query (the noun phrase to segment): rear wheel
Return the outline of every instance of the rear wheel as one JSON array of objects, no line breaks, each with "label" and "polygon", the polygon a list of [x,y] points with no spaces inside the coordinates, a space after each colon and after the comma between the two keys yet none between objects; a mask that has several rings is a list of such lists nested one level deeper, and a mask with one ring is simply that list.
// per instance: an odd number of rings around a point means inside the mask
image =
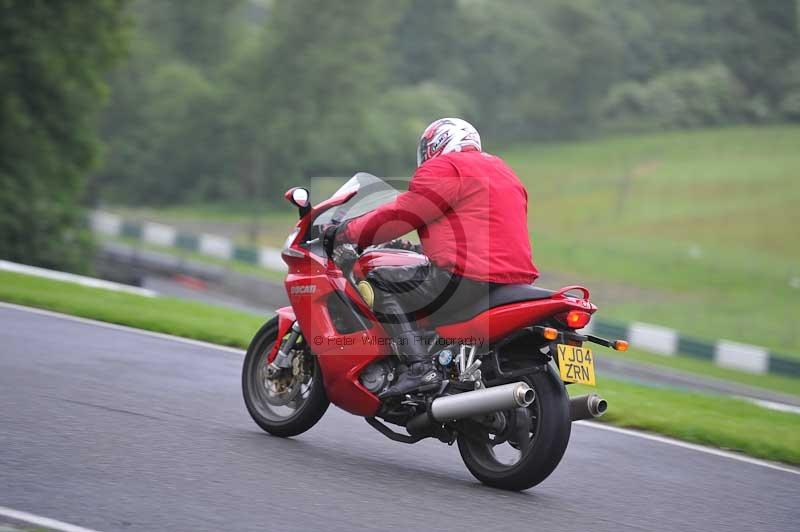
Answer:
[{"label": "rear wheel", "polygon": [[293,363],[291,368],[287,368],[276,375],[269,376],[267,371],[268,357],[278,339],[278,318],[266,322],[252,340],[244,361],[242,376],[242,387],[244,399],[247,409],[254,421],[264,430],[276,436],[288,437],[303,433],[317,423],[330,405],[326,395],[318,362],[316,358],[309,350],[305,342],[299,342],[293,353]]},{"label": "rear wheel", "polygon": [[548,366],[548,371],[523,378],[535,391],[535,401],[528,407],[502,413],[504,429],[498,432],[477,423],[471,424],[458,438],[458,447],[465,465],[474,476],[483,483],[497,488],[517,491],[527,489],[540,483],[552,473],[560,461],[568,445],[571,429],[568,396],[563,384],[552,367]]}]

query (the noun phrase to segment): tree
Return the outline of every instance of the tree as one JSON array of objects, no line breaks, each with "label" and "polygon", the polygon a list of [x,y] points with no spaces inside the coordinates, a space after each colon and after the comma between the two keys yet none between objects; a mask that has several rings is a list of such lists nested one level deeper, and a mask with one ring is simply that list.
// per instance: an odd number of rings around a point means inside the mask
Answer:
[{"label": "tree", "polygon": [[527,2],[523,0],[506,0],[501,10],[492,2],[474,2],[469,11],[462,56],[467,66],[466,77],[457,81],[458,86],[464,87],[478,106],[478,127],[490,135],[502,138],[554,138],[574,135],[591,123],[594,111],[609,87],[621,75],[623,50],[621,38],[611,30],[611,21],[602,7],[605,3],[589,0]]},{"label": "tree", "polygon": [[253,141],[262,146],[266,181],[270,187],[281,188],[298,180],[315,176],[348,174],[369,164],[374,145],[370,137],[369,116],[375,109],[379,93],[388,75],[384,61],[390,33],[396,17],[388,0],[353,0],[346,2],[329,2],[325,0],[309,0],[300,2],[276,2],[265,35],[263,51],[255,56],[252,69],[259,74],[253,78],[252,94],[256,95],[253,129],[258,132]]},{"label": "tree", "polygon": [[280,199],[274,192],[314,175],[343,175],[362,169],[389,176],[412,170],[414,143],[423,126],[442,115],[455,114],[473,122],[491,143],[597,135],[606,132],[798,119],[800,94],[796,63],[800,60],[796,0],[673,0],[665,3],[634,0],[354,0],[197,0],[191,2],[136,0],[131,4],[136,24],[130,59],[112,78],[113,101],[102,122],[102,132],[109,145],[107,163],[94,182],[103,198],[118,202],[162,204],[198,201],[259,202]]},{"label": "tree", "polygon": [[84,214],[79,206],[87,175],[98,161],[99,149],[94,120],[106,94],[105,72],[123,52],[125,20],[123,12],[124,0],[85,0],[81,2],[53,2],[45,0],[0,0],[0,147],[0,256],[11,260],[50,267],[78,270],[85,268],[88,260],[89,237],[82,227]]},{"label": "tree", "polygon": [[243,3],[239,0],[202,0],[195,2],[165,2],[158,0],[139,0],[130,6],[136,26],[128,60],[111,75],[112,99],[101,120],[101,131],[108,144],[105,165],[92,181],[93,188],[106,199],[118,202],[160,204],[184,202],[212,197],[219,199],[241,198],[236,167],[238,153],[229,140],[231,129],[241,125],[229,121],[242,97],[241,91],[231,91],[228,64],[243,40],[250,38],[246,31],[232,31],[234,22],[240,26]]},{"label": "tree", "polygon": [[217,65],[224,61],[231,47],[231,42],[236,39],[235,30],[229,24],[233,15],[243,5],[243,0],[194,0],[188,1],[140,0],[135,7],[140,17],[140,25],[147,35],[158,43],[160,49],[168,51],[170,55],[200,66]]},{"label": "tree", "polygon": [[444,82],[452,82],[454,77],[465,67],[462,56],[466,20],[465,11],[460,6],[458,0],[411,0],[405,3],[397,2],[394,8],[402,13],[393,35],[389,59],[392,63],[393,76],[396,83],[414,85],[427,81]]},{"label": "tree", "polygon": [[763,99],[767,106],[776,106],[782,95],[782,72],[793,59],[797,58],[800,47],[797,0],[674,0],[670,2],[640,2],[636,0],[615,0],[607,5],[619,33],[624,36],[626,45],[626,78],[641,82],[648,81],[673,69],[688,70],[723,63],[746,89],[749,97]]}]

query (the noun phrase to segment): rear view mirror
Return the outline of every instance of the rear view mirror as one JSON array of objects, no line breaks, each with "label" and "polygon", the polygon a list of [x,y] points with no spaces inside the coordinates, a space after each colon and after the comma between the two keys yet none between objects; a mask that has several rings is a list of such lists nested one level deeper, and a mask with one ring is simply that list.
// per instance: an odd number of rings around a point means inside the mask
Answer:
[{"label": "rear view mirror", "polygon": [[300,216],[304,216],[311,208],[309,191],[307,189],[300,187],[295,187],[288,190],[285,194],[285,198],[294,205],[298,207]]},{"label": "rear view mirror", "polygon": [[301,188],[295,188],[292,194],[293,203],[299,207],[304,207],[308,206],[309,202],[309,193],[307,189]]}]

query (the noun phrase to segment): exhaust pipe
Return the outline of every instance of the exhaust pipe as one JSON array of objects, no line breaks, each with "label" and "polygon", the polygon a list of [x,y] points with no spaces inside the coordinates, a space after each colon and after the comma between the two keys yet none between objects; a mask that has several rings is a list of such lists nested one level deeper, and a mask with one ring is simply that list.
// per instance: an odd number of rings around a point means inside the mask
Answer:
[{"label": "exhaust pipe", "polygon": [[534,400],[535,396],[534,390],[526,383],[518,382],[495,387],[476,390],[438,398],[433,400],[428,411],[413,418],[406,425],[407,431],[413,436],[419,436],[429,434],[433,425],[444,421],[455,420],[517,408],[529,406]]},{"label": "exhaust pipe", "polygon": [[574,421],[599,417],[605,413],[608,407],[607,401],[595,393],[589,395],[579,396],[571,399],[569,404],[571,421]]}]

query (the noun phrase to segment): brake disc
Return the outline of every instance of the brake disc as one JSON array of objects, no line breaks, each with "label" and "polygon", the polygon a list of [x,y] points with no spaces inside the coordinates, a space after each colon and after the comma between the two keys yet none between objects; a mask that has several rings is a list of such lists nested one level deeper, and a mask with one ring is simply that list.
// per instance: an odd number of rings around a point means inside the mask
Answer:
[{"label": "brake disc", "polygon": [[271,378],[267,377],[264,380],[264,385],[267,392],[265,399],[270,405],[277,406],[285,406],[295,399],[300,391],[305,378],[305,373],[302,369],[302,356],[298,355],[293,358],[292,364],[292,368],[283,370],[275,376]]}]

